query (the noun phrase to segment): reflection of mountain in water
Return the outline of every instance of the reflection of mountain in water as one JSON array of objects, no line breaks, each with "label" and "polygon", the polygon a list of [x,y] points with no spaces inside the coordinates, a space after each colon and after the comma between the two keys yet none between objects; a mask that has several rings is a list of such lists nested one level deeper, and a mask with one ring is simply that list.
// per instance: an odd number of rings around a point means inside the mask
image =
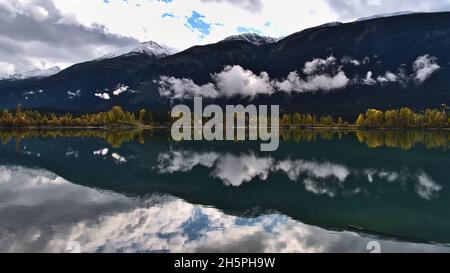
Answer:
[{"label": "reflection of mountain in water", "polygon": [[[129,141],[117,141],[120,145],[108,145],[102,139],[69,137],[63,138],[20,137],[25,133],[13,133],[21,140],[17,146],[13,141],[0,147],[0,165],[17,165],[48,170],[76,184],[142,198],[157,193],[169,194],[183,199],[192,204],[212,206],[229,214],[253,218],[277,211],[303,223],[340,231],[351,225],[425,241],[450,242],[448,231],[450,227],[449,217],[450,206],[448,192],[448,169],[449,159],[445,149],[427,149],[422,145],[413,146],[408,150],[380,148],[372,149],[365,145],[361,145],[353,132],[338,134],[328,140],[322,140],[326,132],[312,134],[308,131],[303,134],[309,141],[282,141],[278,151],[269,154],[259,152],[259,142],[172,142],[167,132],[137,132]],[[398,132],[402,134],[421,135],[418,133]],[[433,139],[430,135],[416,139]],[[291,132],[291,140],[297,132]]]},{"label": "reflection of mountain in water", "polygon": [[[0,166],[0,252],[66,252],[71,244],[79,244],[81,252],[368,252],[366,245],[375,238],[350,232],[334,232],[301,223],[286,216],[274,213],[252,218],[248,218],[228,215],[218,209],[192,204],[174,197],[155,195],[149,198],[133,199],[120,194],[99,191],[94,189],[73,184],[54,174],[44,170],[15,167]],[[448,252],[450,248],[443,246],[401,242],[382,239],[377,239],[383,252]]]}]

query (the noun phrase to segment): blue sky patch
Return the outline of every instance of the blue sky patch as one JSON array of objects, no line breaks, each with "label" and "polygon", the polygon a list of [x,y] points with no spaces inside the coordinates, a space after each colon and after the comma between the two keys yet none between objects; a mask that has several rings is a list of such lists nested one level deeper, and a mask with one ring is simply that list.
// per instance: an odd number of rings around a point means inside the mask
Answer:
[{"label": "blue sky patch", "polygon": [[170,17],[175,18],[175,15],[171,13],[163,13],[161,17],[163,18]]},{"label": "blue sky patch", "polygon": [[190,17],[186,17],[187,21],[185,25],[190,29],[193,30],[197,30],[204,35],[208,35],[210,34],[211,24],[208,23],[203,20],[206,17],[196,11],[192,11],[192,15]]},{"label": "blue sky patch", "polygon": [[236,27],[238,28],[236,29],[238,33],[255,33],[259,35],[262,35],[262,31],[261,31],[257,29],[249,27],[251,28],[249,28],[241,26],[238,26],[240,27]]}]

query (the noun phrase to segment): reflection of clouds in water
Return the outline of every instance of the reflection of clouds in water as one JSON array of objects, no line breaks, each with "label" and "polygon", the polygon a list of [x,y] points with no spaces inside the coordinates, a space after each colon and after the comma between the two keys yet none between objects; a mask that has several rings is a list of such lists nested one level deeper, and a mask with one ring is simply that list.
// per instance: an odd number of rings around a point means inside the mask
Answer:
[{"label": "reflection of clouds in water", "polygon": [[270,171],[273,164],[273,159],[268,157],[262,158],[258,158],[252,154],[246,155],[236,156],[229,154],[223,155],[225,156],[220,156],[216,164],[216,168],[213,172],[213,176],[218,178],[222,180],[226,185],[239,186],[244,182],[248,182],[257,177],[263,181],[267,179]]},{"label": "reflection of clouds in water", "polygon": [[[111,157],[114,161],[115,163],[119,165],[124,164],[128,162],[128,160],[126,157],[114,152],[115,153],[111,153]],[[105,159],[109,152],[109,149],[107,148],[103,148],[93,152],[93,155],[97,157],[102,157]]]},{"label": "reflection of clouds in water", "polygon": [[37,158],[41,157],[41,153],[37,153],[27,150],[27,148],[25,145],[23,148],[22,154],[24,154],[28,156],[30,156],[39,157]]},{"label": "reflection of clouds in water", "polygon": [[171,152],[159,154],[158,159],[158,165],[157,167],[160,173],[165,173],[184,172],[191,171],[195,166],[199,166],[212,167],[218,156],[218,154],[213,152],[209,153],[199,153],[187,151],[171,151]]},{"label": "reflection of clouds in water", "polygon": [[367,169],[362,172],[366,175],[369,182],[372,183],[377,176],[380,179],[385,180],[388,182],[399,182],[404,183],[407,181],[414,181],[415,185],[414,188],[418,196],[426,200],[431,200],[438,197],[437,194],[443,187],[433,180],[429,175],[424,172],[421,172],[417,174],[412,174],[405,171],[398,172],[380,171],[373,169]]},{"label": "reflection of clouds in water", "polygon": [[116,153],[112,153],[111,157],[114,159],[117,164],[123,164],[127,163],[127,159],[123,156],[119,155],[121,154]]},{"label": "reflection of clouds in water", "polygon": [[[0,167],[0,247],[0,251],[20,252],[24,251],[39,252],[60,252],[66,249],[68,242],[79,242],[83,252],[144,252],[159,251],[182,252],[366,252],[366,244],[374,238],[364,237],[352,232],[333,232],[320,228],[303,224],[283,215],[272,214],[253,218],[245,218],[227,215],[215,208],[193,205],[177,198],[156,196],[146,200],[137,200],[109,192],[102,192],[72,184],[50,172],[19,167]],[[449,251],[447,247],[379,240],[384,251]]]},{"label": "reflection of clouds in water", "polygon": [[160,173],[188,172],[197,166],[201,166],[211,169],[211,176],[220,179],[225,185],[240,186],[245,182],[249,182],[258,177],[262,181],[266,181],[271,173],[283,173],[287,175],[290,180],[303,182],[307,191],[320,195],[327,195],[334,198],[340,190],[344,195],[354,195],[363,192],[359,186],[349,190],[352,185],[347,186],[344,190],[344,183],[351,175],[358,177],[362,175],[366,177],[369,183],[373,183],[377,179],[382,181],[403,183],[409,180],[416,184],[415,190],[419,197],[429,200],[436,197],[436,193],[442,189],[442,186],[433,181],[431,177],[423,172],[418,175],[410,173],[404,170],[400,172],[372,169],[364,169],[362,170],[352,169],[340,164],[299,159],[295,160],[288,159],[284,160],[276,160],[270,157],[258,157],[253,153],[236,155],[231,153],[205,152],[204,153],[189,151],[171,151],[159,154],[157,169]]},{"label": "reflection of clouds in water", "polygon": [[328,163],[330,162],[320,163],[311,161],[299,160],[291,161],[293,160],[285,160],[280,162],[279,162],[275,168],[285,172],[291,180],[297,180],[302,174],[306,174],[311,177],[318,178],[337,178],[340,182],[344,182],[350,173],[346,166],[336,164]]},{"label": "reflection of clouds in water", "polygon": [[401,182],[405,181],[408,175],[409,175],[407,172],[403,171],[401,173],[397,172],[392,172],[383,170],[371,169],[365,169],[361,172],[368,177],[367,178],[368,182],[373,183],[375,179],[376,178],[390,182],[401,181]]},{"label": "reflection of clouds in water", "polygon": [[109,153],[109,149],[107,148],[103,148],[99,150],[93,152],[94,155],[98,156],[102,155],[100,156],[105,156]]},{"label": "reflection of clouds in water", "polygon": [[172,151],[167,153],[163,153],[158,156],[158,164],[157,168],[160,173],[186,172],[191,171],[194,167],[199,166],[210,168],[214,167],[213,176],[222,180],[225,184],[235,186],[240,186],[242,183],[251,181],[253,178],[258,177],[262,180],[266,180],[273,162],[272,158],[257,158],[254,154],[235,156],[237,155],[227,154],[223,155],[214,152],[206,153],[201,153],[186,151]]},{"label": "reflection of clouds in water", "polygon": [[442,186],[438,184],[430,177],[425,173],[422,173],[417,176],[416,191],[420,197],[424,198],[422,199],[430,200],[436,197],[437,193],[442,189]]},{"label": "reflection of clouds in water", "polygon": [[69,147],[66,152],[65,155],[67,157],[71,157],[78,158],[79,156],[79,152],[76,150],[74,150],[70,147]]}]

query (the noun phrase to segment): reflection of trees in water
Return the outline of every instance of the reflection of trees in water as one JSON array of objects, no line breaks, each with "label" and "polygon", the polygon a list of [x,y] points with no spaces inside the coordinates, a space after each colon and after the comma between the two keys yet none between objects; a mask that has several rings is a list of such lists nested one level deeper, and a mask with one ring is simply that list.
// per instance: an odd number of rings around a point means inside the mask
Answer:
[{"label": "reflection of trees in water", "polygon": [[398,130],[392,131],[386,130],[388,131],[357,131],[356,135],[360,143],[364,143],[371,148],[385,147],[394,148],[399,148],[406,150],[413,148],[416,144],[422,144],[429,149],[434,149],[438,148],[447,149],[449,145],[450,137],[450,132],[446,131],[412,131]]},{"label": "reflection of trees in water", "polygon": [[423,131],[418,130],[414,131],[406,130],[358,130],[354,131],[336,130],[303,130],[289,129],[280,131],[280,139],[284,141],[307,142],[318,140],[325,140],[342,139],[343,136],[350,135],[354,135],[360,143],[364,143],[367,147],[374,148],[384,147],[393,148],[399,148],[405,150],[411,149],[416,145],[421,144],[430,149],[434,149],[438,148],[443,149],[447,149],[450,141],[450,131]]},{"label": "reflection of trees in water", "polygon": [[[410,149],[419,144],[423,145],[429,149],[442,149],[446,150],[449,146],[450,138],[450,131],[422,131],[418,130],[414,131],[406,130],[330,130],[280,129],[280,137],[281,141],[308,142],[319,140],[323,140],[327,141],[335,139],[341,139],[345,136],[354,136],[359,142],[364,144],[371,148],[378,148],[382,147],[395,148],[406,150]],[[4,145],[14,140],[19,148],[21,139],[42,138],[98,138],[104,140],[114,148],[118,148],[127,142],[135,141],[141,144],[145,144],[149,140],[158,137],[165,141],[170,141],[170,132],[160,132],[156,135],[154,130],[132,129],[127,130],[87,129],[13,129],[11,130],[0,130],[0,140]]]},{"label": "reflection of trees in water", "polygon": [[17,147],[22,139],[43,138],[98,138],[103,139],[114,148],[117,148],[123,145],[124,143],[136,140],[143,144],[144,144],[146,139],[151,137],[152,131],[148,130],[130,129],[132,130],[121,130],[83,129],[46,129],[26,130],[17,130],[0,130],[0,141],[5,145],[14,139],[16,142]]}]

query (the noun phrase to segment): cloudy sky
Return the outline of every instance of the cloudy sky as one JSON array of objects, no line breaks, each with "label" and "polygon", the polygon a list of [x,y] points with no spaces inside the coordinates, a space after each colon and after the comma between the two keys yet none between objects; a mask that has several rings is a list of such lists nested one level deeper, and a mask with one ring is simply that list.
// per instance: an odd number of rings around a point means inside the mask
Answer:
[{"label": "cloudy sky", "polygon": [[63,68],[75,63],[93,59],[121,47],[150,40],[182,50],[196,44],[204,44],[216,42],[228,36],[241,33],[252,32],[268,36],[281,37],[309,27],[333,21],[346,22],[375,14],[405,11],[450,11],[450,0],[323,0],[309,1],[287,0],[280,1],[272,0],[69,0],[0,0],[0,76],[37,69],[47,68],[57,65]]}]

